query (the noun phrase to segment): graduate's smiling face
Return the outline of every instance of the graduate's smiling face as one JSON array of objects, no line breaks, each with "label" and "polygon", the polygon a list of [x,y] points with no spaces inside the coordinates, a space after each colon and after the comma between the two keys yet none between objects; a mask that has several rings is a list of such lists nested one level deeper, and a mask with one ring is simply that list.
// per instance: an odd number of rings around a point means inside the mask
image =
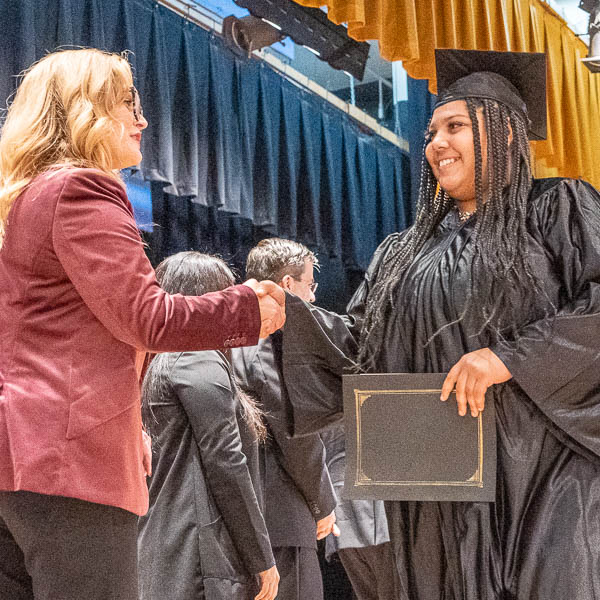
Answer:
[{"label": "graduate's smiling face", "polygon": [[[440,185],[458,204],[461,210],[474,210],[476,205],[475,190],[475,153],[473,139],[473,129],[466,102],[462,100],[457,100],[440,106],[434,111],[427,134],[427,143],[425,154],[435,177]],[[481,142],[482,157],[484,162],[483,169],[483,181],[485,181],[487,146],[487,138],[480,108],[477,113]]]}]

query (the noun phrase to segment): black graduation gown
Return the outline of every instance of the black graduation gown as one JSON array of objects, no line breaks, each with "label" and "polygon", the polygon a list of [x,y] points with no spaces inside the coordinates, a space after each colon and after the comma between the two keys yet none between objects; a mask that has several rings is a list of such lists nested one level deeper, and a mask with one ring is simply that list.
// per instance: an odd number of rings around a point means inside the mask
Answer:
[{"label": "black graduation gown", "polygon": [[[223,355],[214,351],[163,354],[155,358],[167,362],[160,396],[149,400],[153,415],[153,474],[149,481],[150,507],[146,516],[140,518],[138,543],[140,600],[252,600],[258,591],[255,575],[275,565],[261,507],[261,492],[258,449],[255,437],[246,425],[239,400],[235,397],[230,368]],[[156,365],[152,363],[146,377],[153,377]]]},{"label": "black graduation gown", "polygon": [[[386,508],[403,600],[534,600],[565,599],[588,600],[600,598],[600,195],[590,186],[582,181],[553,179],[534,181],[527,218],[532,266],[543,288],[536,307],[537,314],[513,314],[521,336],[518,344],[509,340],[490,346],[514,375],[510,381],[494,387],[497,428],[497,490],[496,503],[434,502],[386,502]],[[471,284],[473,218],[462,225],[451,212],[422,250],[399,284],[394,313],[386,323],[384,345],[376,367],[379,372],[447,372],[464,353],[489,345],[478,336],[479,325],[470,318],[439,330],[461,315]],[[322,366],[333,353],[330,348],[295,376],[304,379],[311,373],[316,394],[307,422],[316,423],[315,413],[322,409],[325,421],[332,421],[333,400],[324,403],[322,389],[333,390],[331,368]],[[380,246],[365,278],[349,306],[350,332],[358,332],[368,293],[377,278],[378,270],[394,236]],[[329,319],[321,319],[320,326],[335,343],[339,323],[328,331]],[[288,384],[289,369],[284,371],[291,401],[296,403],[293,380]],[[296,410],[295,420],[302,422],[302,410]],[[305,405],[308,385],[301,387]],[[322,385],[318,383],[321,371],[325,372]]]}]

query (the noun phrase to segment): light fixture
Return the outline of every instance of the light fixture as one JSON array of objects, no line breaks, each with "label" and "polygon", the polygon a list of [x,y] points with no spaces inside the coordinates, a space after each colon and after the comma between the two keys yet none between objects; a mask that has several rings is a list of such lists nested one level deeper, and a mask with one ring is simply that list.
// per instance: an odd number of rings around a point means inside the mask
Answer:
[{"label": "light fixture", "polygon": [[281,33],[291,38],[294,42],[307,48],[321,59],[332,67],[349,73],[359,80],[363,78],[370,47],[368,43],[355,41],[348,36],[346,27],[332,23],[324,12],[317,8],[310,8],[301,6],[291,0],[234,0],[237,5],[249,10],[252,15],[269,22],[270,24],[281,28]]},{"label": "light fixture", "polygon": [[277,25],[252,15],[240,18],[231,15],[224,19],[222,25],[222,35],[233,50],[249,55],[254,51],[273,44],[282,40],[286,36],[280,32],[280,30]]}]

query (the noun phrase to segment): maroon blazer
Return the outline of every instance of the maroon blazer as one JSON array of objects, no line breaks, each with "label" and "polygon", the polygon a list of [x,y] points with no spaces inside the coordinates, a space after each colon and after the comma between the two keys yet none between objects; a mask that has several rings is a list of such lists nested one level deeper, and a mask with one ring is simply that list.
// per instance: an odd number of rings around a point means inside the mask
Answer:
[{"label": "maroon blazer", "polygon": [[141,515],[148,510],[148,494],[142,463],[140,397],[135,365],[136,350],[157,352],[195,350],[257,344],[260,325],[259,306],[254,292],[246,286],[234,286],[224,291],[197,297],[165,294],[159,286],[144,250],[123,185],[97,170],[68,168],[39,175],[13,203],[0,256],[0,490],[21,490],[79,498],[88,501],[116,506]]}]

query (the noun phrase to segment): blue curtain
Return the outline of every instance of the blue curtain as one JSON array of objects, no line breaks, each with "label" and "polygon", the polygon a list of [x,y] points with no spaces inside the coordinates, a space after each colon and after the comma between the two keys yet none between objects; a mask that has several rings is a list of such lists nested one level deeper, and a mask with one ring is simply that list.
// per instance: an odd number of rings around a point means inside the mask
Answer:
[{"label": "blue curtain", "polygon": [[420,80],[414,79],[408,76],[408,98],[406,104],[406,113],[410,117],[406,119],[403,131],[411,149],[410,158],[410,179],[413,183],[411,190],[411,205],[415,207],[418,197],[418,184],[420,180],[421,163],[423,159],[424,139],[424,133],[430,120],[437,97],[428,92],[428,80]]},{"label": "blue curtain", "polygon": [[235,249],[237,232],[243,231],[249,244],[259,235],[276,235],[296,239],[341,262],[345,269],[365,269],[375,247],[388,233],[406,228],[411,216],[409,156],[393,145],[373,135],[324,100],[301,89],[262,62],[235,56],[217,37],[150,0],[2,0],[0,6],[3,34],[0,39],[0,101],[8,98],[17,84],[14,76],[55,47],[75,45],[91,46],[113,51],[132,50],[131,61],[149,125],[142,140],[144,179],[152,181],[153,220],[158,226],[149,238],[155,259],[192,246],[212,250]]}]

